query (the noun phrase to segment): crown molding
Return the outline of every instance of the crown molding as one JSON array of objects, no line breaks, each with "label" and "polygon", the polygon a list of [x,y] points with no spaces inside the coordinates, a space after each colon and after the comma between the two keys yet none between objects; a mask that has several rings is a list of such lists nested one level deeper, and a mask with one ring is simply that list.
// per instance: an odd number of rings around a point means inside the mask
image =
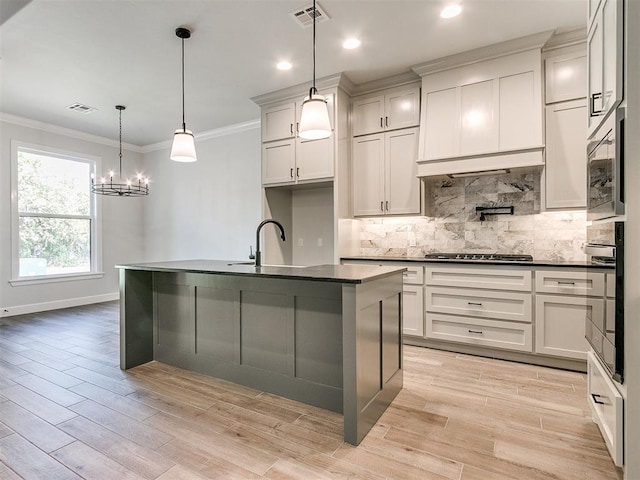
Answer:
[{"label": "crown molding", "polygon": [[403,86],[416,83],[419,86],[420,76],[415,72],[411,70],[399,74],[355,85],[350,92],[352,96],[373,93],[377,91],[385,90],[389,88]]},{"label": "crown molding", "polygon": [[[260,119],[256,119],[250,121],[244,122],[194,134],[195,139],[199,141],[236,134],[241,132],[260,128]],[[171,148],[172,140],[171,139],[144,146],[140,148],[141,152],[146,154],[155,151],[164,150],[168,150]]]},{"label": "crown molding", "polygon": [[[24,127],[38,130],[49,133],[65,136],[79,140],[86,141],[111,147],[119,148],[119,141],[67,128],[6,113],[0,111],[0,121]],[[137,145],[126,143],[122,143],[124,149],[138,153],[143,153],[143,148]]]},{"label": "crown molding", "polygon": [[[255,96],[250,98],[253,102],[262,107],[263,106],[275,102],[295,100],[308,94],[310,86],[310,81],[298,84],[275,91]],[[319,91],[337,87],[342,89],[351,95],[353,91],[356,87],[344,73],[341,72],[336,74],[316,79],[316,86]]]},{"label": "crown molding", "polygon": [[418,75],[423,76],[442,71],[508,55],[527,51],[535,49],[541,49],[550,38],[555,31],[550,30],[531,35],[501,42],[437,59],[413,66],[412,69]]},{"label": "crown molding", "polygon": [[556,29],[550,39],[546,43],[542,49],[543,52],[576,45],[584,45],[586,52],[587,30],[586,26],[581,27],[568,29],[567,28],[561,29],[562,28]]}]

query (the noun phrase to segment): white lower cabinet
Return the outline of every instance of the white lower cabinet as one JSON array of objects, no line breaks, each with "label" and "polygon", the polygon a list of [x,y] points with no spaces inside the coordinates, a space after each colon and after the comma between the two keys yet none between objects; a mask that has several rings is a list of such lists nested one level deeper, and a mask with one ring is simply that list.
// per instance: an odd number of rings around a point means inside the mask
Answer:
[{"label": "white lower cabinet", "polygon": [[531,269],[478,266],[466,266],[442,265],[426,267],[425,305],[427,309],[425,338],[532,353],[532,314]]},{"label": "white lower cabinet", "polygon": [[623,445],[623,406],[624,401],[622,396],[591,350],[587,355],[588,387],[588,402],[592,413],[593,421],[597,423],[604,439],[610,454],[616,466],[622,466],[624,462],[623,454],[624,450]]},{"label": "white lower cabinet", "polygon": [[579,296],[547,295],[536,295],[536,311],[535,315],[536,333],[536,341],[535,352],[538,353],[584,360],[588,349],[588,344],[585,338],[585,320],[587,313],[596,318],[604,318],[604,300]]},{"label": "white lower cabinet", "polygon": [[422,285],[417,285],[403,284],[403,334],[422,337],[424,334],[424,290]]},{"label": "white lower cabinet", "polygon": [[528,324],[463,316],[442,315],[435,313],[427,312],[426,317],[427,330],[426,334],[427,338],[438,339],[468,344],[528,352],[532,351],[532,325]]},{"label": "white lower cabinet", "polygon": [[585,360],[588,349],[588,343],[585,338],[586,315],[589,315],[597,324],[605,324],[605,273],[586,269],[574,270],[564,268],[550,270],[541,269],[535,272],[535,353],[581,360]]}]

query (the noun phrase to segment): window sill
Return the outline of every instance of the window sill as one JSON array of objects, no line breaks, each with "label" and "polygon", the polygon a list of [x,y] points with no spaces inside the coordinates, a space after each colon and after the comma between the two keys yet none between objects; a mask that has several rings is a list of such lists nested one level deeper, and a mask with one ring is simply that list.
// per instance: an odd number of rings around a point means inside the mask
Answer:
[{"label": "window sill", "polygon": [[90,273],[79,273],[59,275],[37,276],[14,279],[9,280],[10,286],[22,286],[61,282],[74,281],[98,279],[102,278],[104,276],[104,272],[94,272]]}]

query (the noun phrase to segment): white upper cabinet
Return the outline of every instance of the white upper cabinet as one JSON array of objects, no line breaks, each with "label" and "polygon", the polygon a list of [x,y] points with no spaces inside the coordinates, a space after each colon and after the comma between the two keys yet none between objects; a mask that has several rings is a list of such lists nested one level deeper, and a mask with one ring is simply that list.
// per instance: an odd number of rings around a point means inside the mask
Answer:
[{"label": "white upper cabinet", "polygon": [[582,98],[586,97],[587,93],[586,89],[587,83],[587,56],[586,49],[581,48],[571,53],[566,53],[561,55],[549,56],[545,61],[545,103],[549,104]]},{"label": "white upper cabinet", "polygon": [[[279,104],[262,108],[262,185],[286,185],[331,180],[334,175],[334,149],[335,143],[333,133],[329,138],[318,140],[305,140],[297,137],[301,112],[302,101]],[[335,96],[331,93],[325,94],[332,128],[334,124]]]},{"label": "white upper cabinet", "polygon": [[543,138],[542,134],[541,67],[541,54],[539,48],[486,60],[422,76],[422,114],[419,165],[419,172],[421,176],[469,172],[502,168],[542,165]]},{"label": "white upper cabinet", "polygon": [[601,0],[589,26],[588,43],[588,89],[589,111],[588,134],[590,138],[612,110],[619,105],[623,97],[624,67],[623,44],[624,40],[623,5],[623,0]]},{"label": "white upper cabinet", "polygon": [[380,95],[367,95],[354,100],[352,104],[352,136],[357,136],[415,126],[419,125],[420,115],[420,87],[415,87],[388,90]]},{"label": "white upper cabinet", "polygon": [[293,102],[262,109],[261,121],[262,131],[262,142],[267,142],[295,137],[296,109],[295,103]]},{"label": "white upper cabinet", "polygon": [[577,100],[550,105],[546,107],[546,157],[545,180],[545,203],[547,209],[562,208],[586,208],[586,161],[585,138],[587,123],[587,109],[585,99]]},{"label": "white upper cabinet", "polygon": [[354,216],[410,214],[420,214],[420,181],[417,177],[417,166],[415,161],[417,154],[418,128],[411,128],[353,138],[353,200]]}]

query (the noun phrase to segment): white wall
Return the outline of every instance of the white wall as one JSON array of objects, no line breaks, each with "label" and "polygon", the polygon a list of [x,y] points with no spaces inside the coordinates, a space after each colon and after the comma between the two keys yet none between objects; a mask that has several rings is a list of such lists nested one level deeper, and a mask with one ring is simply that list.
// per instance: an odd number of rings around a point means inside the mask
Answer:
[{"label": "white wall", "polygon": [[169,147],[144,154],[145,169],[152,178],[150,200],[145,207],[144,218],[144,261],[155,261],[189,259],[214,259],[247,260],[249,252],[249,244],[255,246],[255,230],[261,219],[261,143],[259,123],[246,127],[225,129],[226,134],[203,140],[196,138],[197,163],[177,163],[169,159]]},{"label": "white wall", "polygon": [[[98,214],[102,220],[102,259],[104,275],[101,279],[81,280],[31,285],[10,286],[11,276],[11,141],[16,140],[34,144],[102,158],[103,167],[117,166],[118,156],[117,142],[4,115],[0,124],[0,316],[18,314],[76,305],[117,298],[118,286],[118,273],[113,265],[138,260],[142,254],[142,224],[143,206],[151,198],[123,198],[99,197]],[[125,171],[136,171],[140,166],[143,157],[140,153],[124,150],[123,155]]]}]

